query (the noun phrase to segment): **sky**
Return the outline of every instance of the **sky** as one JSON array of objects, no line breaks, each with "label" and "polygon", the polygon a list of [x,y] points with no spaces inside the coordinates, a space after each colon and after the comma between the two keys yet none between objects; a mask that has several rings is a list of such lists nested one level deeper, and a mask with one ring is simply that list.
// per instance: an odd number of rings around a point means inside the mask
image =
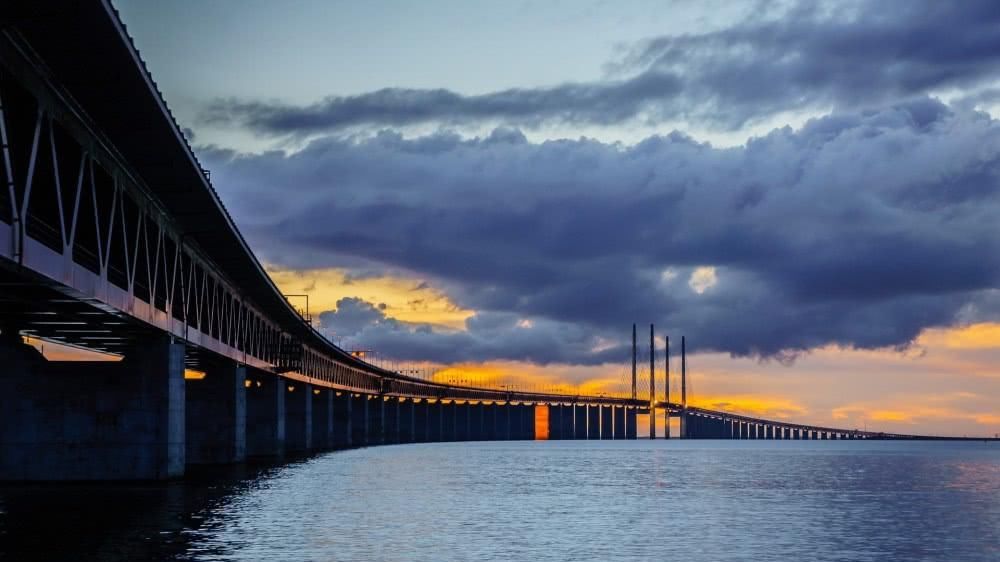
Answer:
[{"label": "sky", "polygon": [[992,1],[778,2],[216,2],[119,0],[114,3],[185,134],[241,230],[280,287],[288,293],[308,293],[317,327],[347,349],[370,349],[402,363],[443,368],[442,379],[614,393],[621,390],[629,368],[631,323],[639,323],[640,342],[648,342],[648,323],[656,323],[658,370],[663,369],[663,335],[688,341],[691,403],[760,416],[852,428],[925,434],[992,435],[1000,430],[1000,121],[1000,5]]}]

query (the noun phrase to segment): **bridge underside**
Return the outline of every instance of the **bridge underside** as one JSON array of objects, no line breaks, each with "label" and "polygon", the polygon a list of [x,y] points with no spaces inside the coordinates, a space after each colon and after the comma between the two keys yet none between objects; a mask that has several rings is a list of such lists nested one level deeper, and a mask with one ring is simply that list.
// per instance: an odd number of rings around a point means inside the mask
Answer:
[{"label": "bridge underside", "polygon": [[0,474],[0,480],[16,481],[164,479],[182,477],[188,465],[238,463],[257,457],[283,457],[349,447],[439,441],[532,440],[538,437],[556,439],[621,439],[627,437],[627,423],[634,427],[638,408],[579,403],[484,402],[406,397],[339,391],[296,381],[203,352],[197,364],[204,372],[185,377],[186,346],[154,332],[141,342],[136,335],[119,361],[50,361],[10,331],[0,334]]}]

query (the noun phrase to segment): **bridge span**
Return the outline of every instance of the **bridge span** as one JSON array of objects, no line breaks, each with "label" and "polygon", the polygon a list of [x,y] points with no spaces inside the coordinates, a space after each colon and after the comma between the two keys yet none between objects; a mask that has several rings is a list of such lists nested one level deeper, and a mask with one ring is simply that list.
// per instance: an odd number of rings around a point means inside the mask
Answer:
[{"label": "bridge span", "polygon": [[[106,0],[44,2],[8,1],[0,9],[0,353],[0,480],[162,479],[181,476],[189,464],[241,462],[249,457],[398,442],[534,438],[539,432],[555,439],[636,439],[636,416],[649,411],[652,401],[633,397],[580,396],[441,384],[382,369],[351,355],[330,342],[297,312],[269,278],[230,217],[174,119],[112,5]],[[758,435],[760,424],[742,417],[666,403],[655,405],[683,418],[684,435],[701,437],[744,436],[744,424]],[[25,336],[117,355],[121,361],[50,361],[22,341]],[[185,378],[188,369],[205,373],[201,378]],[[791,424],[763,424],[790,429]]]},{"label": "bridge span", "polygon": [[[75,2],[7,2],[0,9],[0,178],[0,451],[0,479],[168,478],[182,475],[186,464],[240,461],[250,456],[403,441],[470,439],[534,439],[536,404],[552,405],[550,436],[562,437],[563,409],[576,407],[598,421],[587,434],[601,438],[635,438],[635,416],[649,402],[600,396],[585,397],[439,384],[378,368],[333,345],[296,311],[269,278],[231,219],[171,114],[113,7],[107,0]],[[23,335],[122,356],[119,362],[50,362],[22,342]],[[186,368],[206,373],[201,379],[185,378]]]}]

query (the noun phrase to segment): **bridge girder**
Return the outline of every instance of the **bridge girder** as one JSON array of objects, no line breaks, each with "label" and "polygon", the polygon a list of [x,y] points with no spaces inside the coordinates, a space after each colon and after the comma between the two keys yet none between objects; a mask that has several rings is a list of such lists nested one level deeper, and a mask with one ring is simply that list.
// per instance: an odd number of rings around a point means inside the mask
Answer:
[{"label": "bridge girder", "polygon": [[105,352],[124,353],[149,333],[167,333],[187,345],[194,359],[207,354],[317,385],[363,393],[492,401],[630,403],[626,399],[527,393],[451,386],[400,375],[355,359],[322,337],[278,292],[242,239],[195,159],[109,2],[60,4],[41,15],[7,24],[0,33],[0,98],[3,145],[0,166],[0,282],[3,288],[1,322],[28,335]]}]

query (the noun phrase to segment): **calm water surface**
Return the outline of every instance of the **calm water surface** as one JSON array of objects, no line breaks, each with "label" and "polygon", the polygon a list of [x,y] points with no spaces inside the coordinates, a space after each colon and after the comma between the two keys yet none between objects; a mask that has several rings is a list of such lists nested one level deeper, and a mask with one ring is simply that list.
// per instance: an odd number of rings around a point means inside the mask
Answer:
[{"label": "calm water surface", "polygon": [[336,452],[278,467],[257,467],[198,474],[183,483],[137,485],[0,487],[0,559],[204,560],[608,560],[623,559],[705,561],[748,560],[816,561],[913,560],[1000,560],[1000,443],[854,442],[587,442],[425,443]]}]

